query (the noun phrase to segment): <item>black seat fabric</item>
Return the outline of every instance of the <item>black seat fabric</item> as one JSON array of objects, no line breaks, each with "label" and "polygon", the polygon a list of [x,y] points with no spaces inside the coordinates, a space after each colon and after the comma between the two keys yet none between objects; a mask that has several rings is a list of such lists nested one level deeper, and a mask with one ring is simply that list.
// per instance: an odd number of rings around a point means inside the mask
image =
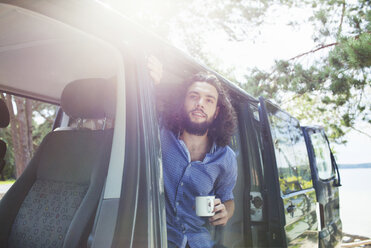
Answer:
[{"label": "black seat fabric", "polygon": [[[69,248],[86,246],[86,241],[92,224],[94,220],[94,216],[104,184],[108,167],[113,133],[113,129],[105,130],[71,130],[52,132],[45,137],[36,153],[21,176],[8,191],[0,202],[0,247],[20,248],[31,247],[62,247]],[[107,87],[106,83],[95,87]],[[102,99],[96,96],[95,101]],[[99,116],[100,119],[106,116]],[[84,97],[80,95],[75,97]]]}]

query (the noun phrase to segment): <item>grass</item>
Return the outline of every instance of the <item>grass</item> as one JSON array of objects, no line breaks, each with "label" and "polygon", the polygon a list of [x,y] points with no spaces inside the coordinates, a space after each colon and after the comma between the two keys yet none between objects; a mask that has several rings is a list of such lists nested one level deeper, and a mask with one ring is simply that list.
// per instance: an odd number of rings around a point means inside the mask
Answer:
[{"label": "grass", "polygon": [[0,185],[11,184],[13,184],[15,181],[15,179],[9,179],[11,180],[0,181]]}]

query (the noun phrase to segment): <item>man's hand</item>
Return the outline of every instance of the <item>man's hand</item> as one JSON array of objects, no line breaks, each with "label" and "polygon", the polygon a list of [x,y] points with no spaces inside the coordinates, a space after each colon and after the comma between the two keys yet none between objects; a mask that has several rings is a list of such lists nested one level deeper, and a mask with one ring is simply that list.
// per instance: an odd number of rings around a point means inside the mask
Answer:
[{"label": "man's hand", "polygon": [[214,210],[215,214],[213,217],[209,218],[210,223],[214,226],[219,225],[226,225],[229,219],[233,216],[234,208],[234,201],[232,200],[227,201],[223,203],[220,202],[222,201],[218,198],[217,197],[214,201]]},{"label": "man's hand", "polygon": [[147,66],[149,70],[151,78],[153,79],[155,85],[158,85],[160,82],[162,77],[163,71],[163,66],[161,62],[154,56],[153,57],[152,55],[148,57],[147,62]]}]

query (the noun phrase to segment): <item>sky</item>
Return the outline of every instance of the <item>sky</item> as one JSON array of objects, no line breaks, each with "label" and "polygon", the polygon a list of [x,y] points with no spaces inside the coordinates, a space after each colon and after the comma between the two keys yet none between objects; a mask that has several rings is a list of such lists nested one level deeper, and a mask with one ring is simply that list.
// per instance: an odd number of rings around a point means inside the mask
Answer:
[{"label": "sky", "polygon": [[[340,145],[332,144],[333,149],[335,149],[336,153],[336,160],[338,164],[350,164],[367,163],[371,163],[371,138],[368,137],[356,131],[351,131],[345,136],[348,141],[347,145]],[[364,132],[371,134],[371,128],[364,125],[357,125],[358,129],[360,129]]]}]

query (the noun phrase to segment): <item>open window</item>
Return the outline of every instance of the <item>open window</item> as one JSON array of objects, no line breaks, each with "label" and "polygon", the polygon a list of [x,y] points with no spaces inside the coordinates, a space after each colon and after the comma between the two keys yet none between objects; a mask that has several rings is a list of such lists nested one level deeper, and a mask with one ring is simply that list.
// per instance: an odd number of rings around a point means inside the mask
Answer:
[{"label": "open window", "polygon": [[17,178],[19,178],[36,151],[45,135],[51,131],[56,113],[57,106],[53,104],[47,103],[33,99],[14,95],[7,93],[1,93],[1,99],[3,99],[9,112],[10,118],[9,127],[0,129],[0,135],[7,145],[7,150],[5,158],[5,164],[1,173],[1,180],[5,182],[7,186],[3,192],[0,192],[1,195],[5,194],[5,190],[11,186]]}]

